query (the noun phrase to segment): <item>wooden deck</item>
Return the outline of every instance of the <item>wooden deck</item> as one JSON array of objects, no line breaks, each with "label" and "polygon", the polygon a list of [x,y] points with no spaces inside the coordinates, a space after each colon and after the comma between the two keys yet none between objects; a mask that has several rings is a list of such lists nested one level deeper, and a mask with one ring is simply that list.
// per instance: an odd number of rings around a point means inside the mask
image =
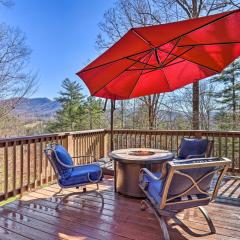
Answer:
[{"label": "wooden deck", "polygon": [[[125,239],[148,240],[162,239],[162,234],[158,223],[153,213],[148,210],[144,212],[140,211],[139,204],[140,200],[124,197],[113,192],[113,178],[109,176],[105,178],[101,185],[101,192],[104,198],[104,206],[101,211],[101,198],[96,197],[93,192],[81,197],[71,196],[65,204],[64,203],[57,212],[54,208],[59,199],[53,196],[59,189],[56,184],[25,194],[22,199],[8,204],[0,208],[0,240],[11,239],[17,240],[26,239],[43,240],[66,239],[72,240],[83,239],[95,239],[106,240]],[[189,209],[178,215],[193,231],[203,236],[197,237],[193,237],[187,234],[178,226],[170,220],[169,223],[170,234],[172,239],[194,239],[202,240],[215,239],[229,240],[240,239],[240,180],[229,178],[224,181],[221,188],[221,192],[218,201],[207,206],[207,208],[217,230],[217,234],[211,235],[206,235],[208,231],[207,225],[200,213],[197,209]],[[72,189],[64,192],[75,191],[77,189]]]}]

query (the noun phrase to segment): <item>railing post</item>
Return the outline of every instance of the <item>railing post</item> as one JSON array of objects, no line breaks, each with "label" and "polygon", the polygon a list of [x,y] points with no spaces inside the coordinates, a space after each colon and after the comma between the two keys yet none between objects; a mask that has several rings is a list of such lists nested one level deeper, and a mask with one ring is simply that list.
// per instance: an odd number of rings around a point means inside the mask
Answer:
[{"label": "railing post", "polygon": [[103,158],[105,155],[105,138],[106,132],[105,131],[101,133],[100,138],[100,158]]},{"label": "railing post", "polygon": [[105,132],[104,137],[104,158],[106,154],[107,155],[108,154],[110,149],[109,140],[109,132]]},{"label": "railing post", "polygon": [[65,133],[63,140],[63,147],[66,148],[66,149],[72,157],[73,155],[73,138],[71,133]]}]

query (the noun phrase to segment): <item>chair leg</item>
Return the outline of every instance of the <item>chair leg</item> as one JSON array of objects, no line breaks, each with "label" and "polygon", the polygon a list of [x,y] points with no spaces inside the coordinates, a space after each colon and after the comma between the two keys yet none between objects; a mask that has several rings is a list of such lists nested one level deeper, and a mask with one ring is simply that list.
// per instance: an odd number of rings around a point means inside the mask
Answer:
[{"label": "chair leg", "polygon": [[166,222],[164,218],[165,217],[160,216],[156,217],[158,218],[162,231],[163,232],[164,240],[170,240],[169,232],[168,231]]},{"label": "chair leg", "polygon": [[61,199],[57,204],[55,208],[55,210],[58,210],[60,205],[66,200],[64,199],[66,199],[71,196],[73,195],[80,194],[83,192],[77,193],[73,192],[75,193],[71,193],[67,194],[61,198]]},{"label": "chair leg", "polygon": [[216,231],[212,221],[210,217],[209,216],[207,211],[204,207],[200,206],[199,208],[201,212],[205,218],[207,222],[209,227],[212,234],[216,233]]},{"label": "chair leg", "polygon": [[63,190],[61,187],[58,192],[54,194],[54,196],[60,194]]},{"label": "chair leg", "polygon": [[163,216],[161,216],[158,212],[152,205],[148,200],[142,200],[141,203],[141,210],[143,211],[147,209],[145,208],[151,208],[153,211],[155,215],[158,220],[163,233],[164,239],[165,240],[170,240],[169,233],[168,231],[166,222]]},{"label": "chair leg", "polygon": [[[98,192],[99,187],[97,183],[96,186],[97,184],[97,188],[93,190],[87,191],[86,186],[83,187],[83,191],[81,192],[74,192],[64,195],[62,198],[57,204],[55,208],[55,210],[58,210],[60,205],[69,197],[73,195],[80,195],[89,193],[94,192],[99,196],[101,197],[102,201],[101,212],[103,211],[104,203],[104,199],[101,193]],[[58,193],[59,193],[63,190],[62,187]]]},{"label": "chair leg", "polygon": [[147,200],[142,200],[140,204],[140,208],[143,212],[144,211],[149,207],[149,204],[145,201]]}]

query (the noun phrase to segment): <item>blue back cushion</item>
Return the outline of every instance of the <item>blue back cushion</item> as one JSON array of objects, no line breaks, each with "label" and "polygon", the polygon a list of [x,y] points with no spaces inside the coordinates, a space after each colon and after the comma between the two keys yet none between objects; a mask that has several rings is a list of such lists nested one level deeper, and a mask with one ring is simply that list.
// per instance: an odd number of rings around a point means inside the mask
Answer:
[{"label": "blue back cushion", "polygon": [[[54,150],[55,148],[55,152],[58,158],[62,163],[66,165],[73,166],[73,163],[72,158],[64,147],[59,144],[56,144]],[[67,168],[58,163],[58,162],[54,153],[53,153],[52,157],[54,160],[56,166],[60,175],[65,178],[70,176],[72,171],[72,169],[71,168]]]},{"label": "blue back cushion", "polygon": [[203,154],[206,152],[208,144],[208,140],[206,139],[193,139],[183,138],[180,147],[178,157],[181,159],[185,159],[190,155],[198,155]]}]

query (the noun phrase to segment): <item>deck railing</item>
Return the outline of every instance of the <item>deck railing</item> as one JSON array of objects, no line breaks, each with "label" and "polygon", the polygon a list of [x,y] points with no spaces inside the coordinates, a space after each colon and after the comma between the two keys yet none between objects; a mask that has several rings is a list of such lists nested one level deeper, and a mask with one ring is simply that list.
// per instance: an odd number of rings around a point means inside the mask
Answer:
[{"label": "deck railing", "polygon": [[[104,155],[103,150],[103,142],[105,131],[103,130],[98,130],[94,131],[85,131],[70,133],[61,133],[27,137],[23,137],[0,139],[0,201],[16,195],[21,194],[24,192],[54,181],[55,177],[53,170],[51,166],[43,152],[44,149],[48,143],[53,142],[62,144],[73,156],[84,155],[92,155],[98,158],[102,157]],[[91,162],[94,159],[85,157],[77,164],[82,164]]]},{"label": "deck railing", "polygon": [[[55,180],[54,172],[42,151],[48,142],[56,142],[61,144],[74,156],[85,155],[90,155],[94,156],[98,159],[107,155],[110,150],[110,131],[101,129],[99,130],[83,131],[77,132],[52,134],[36,136],[0,139],[0,201],[49,183]],[[199,137],[208,138],[214,140],[213,156],[224,156],[232,159],[232,165],[230,170],[233,172],[240,172],[240,131],[230,132],[206,131],[179,131],[175,130],[163,131],[120,130],[114,130],[114,149],[140,147],[146,147],[166,149],[176,152],[182,137]],[[85,157],[76,163],[80,164],[89,163],[94,160],[90,157]]]},{"label": "deck railing", "polygon": [[[230,169],[233,172],[239,172],[240,168],[240,131],[218,131],[186,130],[155,130],[151,131],[147,130],[114,130],[114,149],[129,148],[141,147],[142,148],[153,148],[166,149],[177,153],[180,142],[183,137],[198,138],[207,138],[214,141],[213,147],[213,151],[212,155],[217,157],[223,156],[232,159],[232,165]],[[109,130],[105,131],[110,139],[110,132]],[[110,145],[108,143],[108,147],[107,152],[110,148]]]}]

